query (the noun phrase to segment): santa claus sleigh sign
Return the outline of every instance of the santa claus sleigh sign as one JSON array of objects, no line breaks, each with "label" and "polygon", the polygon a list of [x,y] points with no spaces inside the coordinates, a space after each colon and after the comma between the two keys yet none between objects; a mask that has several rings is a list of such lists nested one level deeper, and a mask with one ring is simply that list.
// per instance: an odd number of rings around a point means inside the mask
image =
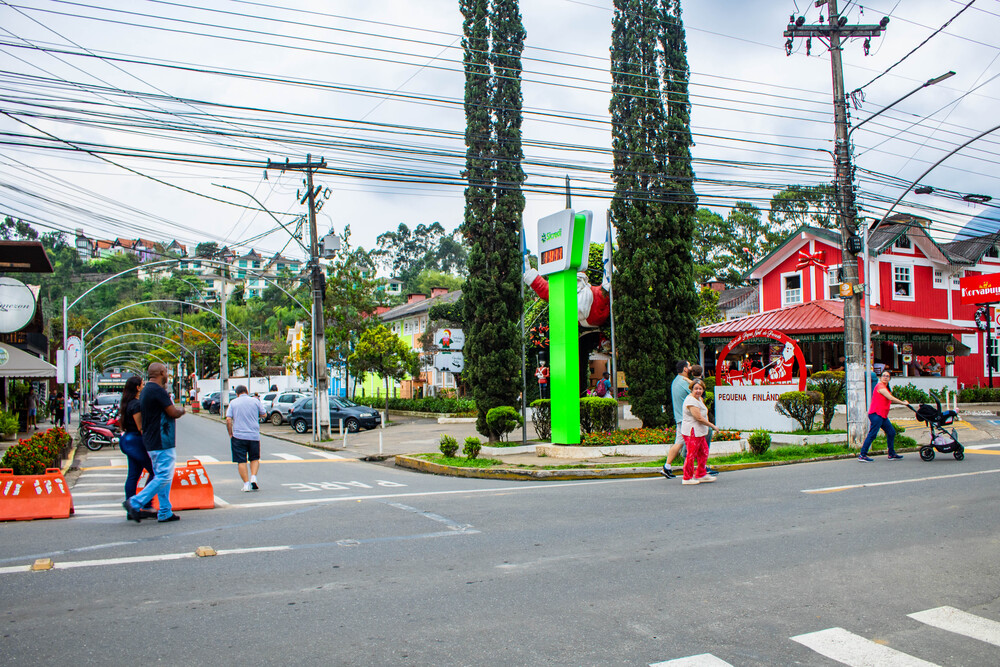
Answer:
[{"label": "santa claus sleigh sign", "polygon": [[[763,428],[774,431],[792,431],[799,428],[797,422],[776,412],[774,407],[780,394],[791,391],[805,391],[807,374],[804,356],[796,342],[781,332],[768,329],[757,329],[742,333],[728,343],[718,356],[716,375],[715,400],[716,424],[723,429],[731,428],[744,430]],[[731,351],[746,342],[762,339],[774,340],[782,350],[761,366],[753,366],[746,357],[740,362],[730,362],[727,358]],[[798,377],[793,376],[797,369]]]}]

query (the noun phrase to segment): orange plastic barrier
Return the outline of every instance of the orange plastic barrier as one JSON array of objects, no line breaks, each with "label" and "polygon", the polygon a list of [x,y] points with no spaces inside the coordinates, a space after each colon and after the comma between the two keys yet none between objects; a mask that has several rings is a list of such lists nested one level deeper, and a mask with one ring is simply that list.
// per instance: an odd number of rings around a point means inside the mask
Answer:
[{"label": "orange plastic barrier", "polygon": [[67,484],[59,468],[48,468],[43,475],[13,475],[13,468],[0,469],[0,521],[41,519],[48,518],[67,518],[74,513],[72,498]]},{"label": "orange plastic barrier", "polygon": [[[186,465],[176,467],[170,490],[170,503],[173,510],[208,509],[214,508],[214,488],[201,462],[196,459],[186,461]],[[143,477],[139,480],[138,491],[143,488],[147,480],[147,474],[143,472]],[[159,509],[158,500],[154,495],[152,503],[154,509]]]}]

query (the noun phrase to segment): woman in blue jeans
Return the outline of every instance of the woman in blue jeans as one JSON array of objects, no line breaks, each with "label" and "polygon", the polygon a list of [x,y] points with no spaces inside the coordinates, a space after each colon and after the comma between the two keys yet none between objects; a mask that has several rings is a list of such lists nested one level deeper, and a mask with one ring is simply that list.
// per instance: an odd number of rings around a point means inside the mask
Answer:
[{"label": "woman in blue jeans", "polygon": [[868,456],[868,452],[880,429],[885,432],[887,441],[887,454],[890,461],[903,459],[902,455],[896,453],[894,449],[895,430],[888,417],[890,406],[893,403],[909,405],[908,401],[899,399],[892,394],[889,387],[891,373],[885,369],[880,375],[880,379],[873,389],[869,413],[870,429],[859,454],[858,460],[864,462],[873,462],[872,458]]},{"label": "woman in blue jeans", "polygon": [[[130,498],[136,494],[138,481],[144,469],[148,472],[147,481],[154,477],[151,459],[143,443],[140,405],[138,397],[142,387],[142,378],[133,375],[126,382],[120,405],[119,416],[122,433],[119,443],[120,450],[126,455],[128,463],[128,472],[125,484],[125,498]],[[156,514],[150,503],[139,512],[143,518],[155,518]]]}]

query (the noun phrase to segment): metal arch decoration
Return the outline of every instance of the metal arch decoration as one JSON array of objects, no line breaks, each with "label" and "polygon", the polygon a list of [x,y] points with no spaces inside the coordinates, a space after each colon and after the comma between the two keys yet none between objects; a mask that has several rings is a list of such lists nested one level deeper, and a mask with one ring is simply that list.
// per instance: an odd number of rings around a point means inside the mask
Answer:
[{"label": "metal arch decoration", "polygon": [[137,318],[133,318],[120,322],[114,324],[93,335],[88,341],[93,341],[113,329],[117,327],[139,321],[143,321],[150,320],[160,322],[165,321],[175,323],[192,330],[202,335],[205,339],[216,347],[221,349],[221,344],[217,342],[208,334],[194,326],[176,319],[163,317],[141,317]]},{"label": "metal arch decoration", "polygon": [[169,354],[174,360],[179,360],[181,357],[175,353],[161,346],[151,342],[145,341],[133,341],[110,346],[96,353],[91,353],[95,360],[100,358],[100,356],[106,353],[119,348],[132,346],[139,347],[137,346],[147,347],[156,350],[162,350],[165,354]]},{"label": "metal arch decoration", "polygon": [[87,330],[86,335],[89,335],[97,326],[116,314],[133,307],[153,303],[175,303],[187,305],[198,308],[214,315],[240,334],[244,338],[249,340],[249,336],[229,320],[213,310],[200,305],[176,300],[164,299],[152,299],[133,303],[118,309],[103,318],[97,322]]},{"label": "metal arch decoration", "polygon": [[[799,367],[799,391],[806,391],[807,372],[804,356],[801,349],[795,341],[782,332],[764,328],[746,331],[738,335],[727,344],[718,356],[715,380],[716,386],[731,385],[754,385],[789,384],[793,378],[792,374],[793,362],[797,362]],[[761,369],[739,369],[723,373],[723,362],[732,349],[747,341],[760,338],[770,339],[784,345],[782,356]]]},{"label": "metal arch decoration", "polygon": [[166,336],[149,332],[132,332],[105,339],[100,343],[94,346],[90,350],[90,354],[95,354],[97,350],[108,343],[125,338],[129,338],[135,336],[148,336],[160,339],[170,344],[177,346],[189,354],[194,354],[188,347]]}]

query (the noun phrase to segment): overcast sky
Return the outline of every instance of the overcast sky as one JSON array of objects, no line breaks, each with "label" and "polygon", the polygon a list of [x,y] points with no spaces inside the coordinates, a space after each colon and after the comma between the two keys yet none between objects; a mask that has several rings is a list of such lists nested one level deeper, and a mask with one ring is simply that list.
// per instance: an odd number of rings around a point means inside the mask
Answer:
[{"label": "overcast sky", "polygon": [[[326,159],[329,171],[315,177],[330,193],[319,217],[321,232],[351,226],[353,244],[373,248],[378,233],[437,220],[451,231],[462,221],[464,132],[461,18],[457,0],[289,0],[115,1],[3,0],[0,11],[0,213],[29,220],[42,230],[83,228],[92,238],[137,237],[194,244],[206,240],[267,253],[302,254],[268,214],[243,209],[250,198],[217,185],[247,190],[287,223],[304,210],[296,199],[303,175],[264,170],[267,159],[304,161],[307,153]],[[825,44],[796,39],[792,56],[786,56],[782,34],[791,14],[805,13],[806,23],[817,23],[827,10],[807,0],[703,0],[684,2],[699,202],[724,214],[739,199],[765,207],[772,194],[787,184],[832,181],[833,114],[829,55]],[[850,112],[855,124],[935,76],[954,69],[956,77],[918,92],[853,135],[863,213],[876,217],[912,180],[955,147],[997,124],[1000,93],[997,33],[1000,28],[1000,1],[959,0],[840,0],[851,25],[891,18],[884,36],[872,39],[868,57],[859,39],[844,46],[846,89],[863,88],[864,103]],[[521,8],[527,33],[523,77],[528,239],[534,239],[536,220],[564,207],[563,178],[573,179],[573,207],[595,211],[595,236],[602,236],[611,185],[609,52],[612,0],[524,0]],[[945,192],[906,198],[921,208],[909,209],[935,220],[935,233],[947,241],[965,219],[993,208],[960,201],[963,194],[998,195],[998,132],[979,140],[931,172],[922,182]]]}]

